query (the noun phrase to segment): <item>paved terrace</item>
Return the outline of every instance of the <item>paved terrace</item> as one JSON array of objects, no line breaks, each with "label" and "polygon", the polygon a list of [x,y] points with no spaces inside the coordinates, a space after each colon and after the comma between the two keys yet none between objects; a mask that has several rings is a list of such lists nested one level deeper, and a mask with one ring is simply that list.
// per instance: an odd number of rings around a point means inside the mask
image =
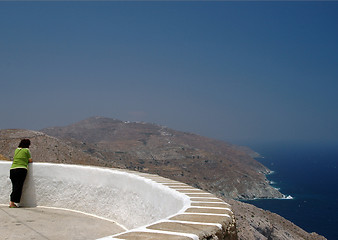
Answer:
[{"label": "paved terrace", "polygon": [[114,222],[101,219],[81,213],[67,210],[41,207],[22,208],[14,209],[9,209],[8,204],[0,206],[0,239],[5,240],[47,240],[60,239],[65,240],[69,239],[76,240],[89,240],[96,239],[116,233],[124,232],[125,230]]},{"label": "paved terrace", "polygon": [[2,223],[0,227],[1,236],[5,239],[21,240],[19,236],[25,235],[25,239],[92,239],[111,240],[115,239],[136,240],[163,240],[233,239],[235,235],[234,217],[229,205],[213,195],[179,182],[155,175],[123,170],[94,167],[44,163],[34,163],[30,165],[30,169],[25,184],[20,209],[8,209],[8,203],[10,190],[9,169],[11,163],[6,161],[0,161],[0,219]]}]

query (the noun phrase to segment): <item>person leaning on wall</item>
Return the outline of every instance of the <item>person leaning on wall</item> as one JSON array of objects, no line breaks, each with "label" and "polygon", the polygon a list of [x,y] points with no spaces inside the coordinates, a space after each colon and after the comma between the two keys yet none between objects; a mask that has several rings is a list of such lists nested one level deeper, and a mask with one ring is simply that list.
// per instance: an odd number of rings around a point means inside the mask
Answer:
[{"label": "person leaning on wall", "polygon": [[20,202],[24,182],[27,175],[28,168],[28,164],[33,162],[32,161],[31,154],[29,148],[29,147],[31,143],[29,139],[22,139],[18,147],[15,151],[13,159],[13,162],[10,169],[10,177],[12,184],[12,192],[10,196],[10,202],[9,207],[11,208],[15,208],[19,207],[15,204]]}]

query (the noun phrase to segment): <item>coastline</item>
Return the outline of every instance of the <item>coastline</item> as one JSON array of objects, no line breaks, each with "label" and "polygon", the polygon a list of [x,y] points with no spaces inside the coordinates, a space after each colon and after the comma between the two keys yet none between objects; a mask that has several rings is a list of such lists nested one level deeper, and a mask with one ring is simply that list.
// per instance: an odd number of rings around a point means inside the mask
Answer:
[{"label": "coastline", "polygon": [[[297,144],[291,143],[286,144],[268,144],[260,146],[255,146],[255,148],[264,154],[265,158],[256,159],[265,166],[272,169],[266,176],[270,185],[285,194],[283,198],[258,199],[246,200],[242,201],[251,204],[259,208],[264,209],[277,214],[289,220],[308,232],[316,232],[324,236],[329,239],[336,239],[335,227],[338,223],[338,218],[335,214],[338,210],[336,202],[338,195],[338,161],[338,148],[332,144],[317,144],[319,145],[299,143]],[[293,200],[291,201],[279,201],[281,200]]]},{"label": "coastline", "polygon": [[[281,192],[283,196],[282,198],[272,198],[270,199],[285,200],[293,200],[294,198],[293,196],[289,194],[285,194]],[[267,178],[269,182],[270,186],[271,186],[280,192],[280,190],[281,188],[277,186],[277,182],[274,181]],[[266,175],[266,177],[269,176],[274,175],[276,172],[272,170]]]},{"label": "coastline", "polygon": [[[261,164],[265,169],[265,172],[262,172],[264,175],[269,186],[278,191],[282,196],[283,197],[273,197],[259,198],[243,199],[243,203],[244,202],[246,201],[265,200],[293,200],[294,198],[293,196],[289,194],[285,194],[280,191],[282,189],[278,186],[276,186],[277,184],[277,182],[270,179],[268,177],[276,174],[276,170],[272,170],[268,167],[261,161],[258,159],[266,159],[263,155],[255,151],[252,151],[256,154],[253,156],[252,156],[255,160]],[[242,200],[238,200],[241,201],[242,201]]]}]

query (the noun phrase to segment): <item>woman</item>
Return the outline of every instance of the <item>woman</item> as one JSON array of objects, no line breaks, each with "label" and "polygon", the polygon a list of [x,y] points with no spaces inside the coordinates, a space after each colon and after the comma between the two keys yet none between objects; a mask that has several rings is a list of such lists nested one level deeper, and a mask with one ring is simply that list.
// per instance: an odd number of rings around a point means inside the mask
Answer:
[{"label": "woman", "polygon": [[30,143],[31,143],[29,139],[22,139],[18,147],[15,151],[12,165],[10,169],[10,177],[12,184],[12,192],[10,196],[10,203],[9,207],[11,208],[15,208],[19,207],[14,203],[20,203],[22,192],[23,185],[27,174],[28,167],[28,163],[32,163],[32,161],[31,154],[29,149]]}]

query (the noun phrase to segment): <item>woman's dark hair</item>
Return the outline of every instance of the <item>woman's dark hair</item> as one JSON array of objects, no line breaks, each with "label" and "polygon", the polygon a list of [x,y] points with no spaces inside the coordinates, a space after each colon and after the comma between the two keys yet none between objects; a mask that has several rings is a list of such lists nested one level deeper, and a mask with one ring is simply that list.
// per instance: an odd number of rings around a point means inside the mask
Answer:
[{"label": "woman's dark hair", "polygon": [[31,143],[29,139],[22,139],[18,147],[21,148],[29,148],[29,147]]}]

